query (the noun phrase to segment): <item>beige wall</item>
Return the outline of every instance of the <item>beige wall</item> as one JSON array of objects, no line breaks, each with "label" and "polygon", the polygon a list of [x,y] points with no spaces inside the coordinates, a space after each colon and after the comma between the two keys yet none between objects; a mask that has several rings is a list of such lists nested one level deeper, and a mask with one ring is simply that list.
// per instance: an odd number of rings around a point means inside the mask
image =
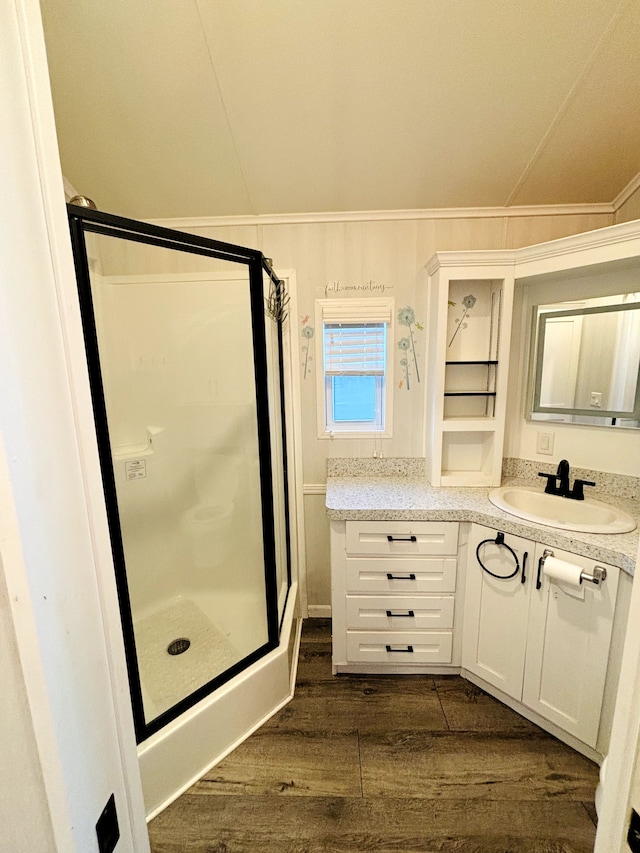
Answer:
[{"label": "beige wall", "polygon": [[[371,281],[385,286],[384,296],[394,296],[396,311],[407,304],[415,309],[417,320],[424,325],[426,302],[424,265],[436,251],[515,248],[612,225],[614,216],[606,214],[440,218],[364,221],[302,222],[293,217],[291,223],[217,226],[197,220],[178,223],[182,229],[220,240],[257,248],[273,259],[276,269],[296,270],[298,297],[298,317],[294,319],[299,333],[306,315],[313,324],[315,299],[325,297],[327,284],[337,282],[346,285],[365,285]],[[425,386],[424,366],[426,333],[415,329],[421,382],[412,374],[410,389],[399,387],[402,376],[399,352],[394,353],[394,435],[386,440],[318,440],[316,429],[316,391],[317,367],[314,359],[305,379],[301,379],[304,483],[306,487],[305,510],[309,604],[313,607],[327,607],[330,602],[330,583],[327,527],[322,497],[316,488],[326,482],[326,458],[344,456],[369,456],[381,451],[387,456],[421,456],[423,452]],[[396,324],[396,340],[405,328]],[[300,341],[300,364],[304,360]],[[161,224],[175,225],[170,221]]]}]

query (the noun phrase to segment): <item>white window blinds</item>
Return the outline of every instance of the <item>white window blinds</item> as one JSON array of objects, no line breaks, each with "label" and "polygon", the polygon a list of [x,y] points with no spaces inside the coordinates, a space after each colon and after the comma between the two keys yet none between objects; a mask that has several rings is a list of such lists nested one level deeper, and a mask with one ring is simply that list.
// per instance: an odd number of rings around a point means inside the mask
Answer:
[{"label": "white window blinds", "polygon": [[386,328],[384,323],[350,324],[324,323],[324,371],[326,376],[347,375],[384,375],[386,360]]},{"label": "white window blinds", "polygon": [[331,300],[321,301],[322,309],[322,318],[324,323],[335,324],[382,324],[391,322],[392,310],[389,299],[368,299],[366,300]]}]

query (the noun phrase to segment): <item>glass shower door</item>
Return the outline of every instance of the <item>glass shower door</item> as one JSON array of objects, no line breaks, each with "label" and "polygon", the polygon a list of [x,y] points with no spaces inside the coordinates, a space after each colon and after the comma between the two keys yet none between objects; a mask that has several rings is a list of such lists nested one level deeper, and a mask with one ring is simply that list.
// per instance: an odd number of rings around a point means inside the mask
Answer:
[{"label": "glass shower door", "polygon": [[261,253],[99,214],[70,208],[92,392],[138,739],[143,739],[274,647],[278,639],[278,585],[275,566],[287,557],[283,422],[278,350],[271,327],[265,335]]},{"label": "glass shower door", "polygon": [[266,348],[271,446],[274,507],[274,523],[278,617],[280,625],[283,616],[291,580],[291,564],[289,518],[287,440],[284,417],[285,404],[283,376],[284,366],[283,325],[287,320],[286,300],[284,282],[280,281],[268,265],[263,272],[263,293],[265,309]]}]

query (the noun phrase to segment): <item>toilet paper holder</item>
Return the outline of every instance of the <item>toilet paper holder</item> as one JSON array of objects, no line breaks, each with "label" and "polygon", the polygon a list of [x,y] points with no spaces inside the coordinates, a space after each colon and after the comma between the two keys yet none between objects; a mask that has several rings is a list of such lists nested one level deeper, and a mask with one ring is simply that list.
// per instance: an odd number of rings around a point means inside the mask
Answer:
[{"label": "toilet paper holder", "polygon": [[[593,570],[593,575],[583,570],[580,574],[580,578],[581,582],[586,581],[598,586],[606,580],[607,574],[606,568],[602,566],[595,566]],[[541,585],[541,575],[544,564],[547,557],[554,557],[554,552],[553,551],[546,549],[539,561],[536,585],[536,589],[540,589]]]},{"label": "toilet paper holder", "polygon": [[581,579],[588,581],[597,585],[601,584],[606,579],[607,573],[606,568],[601,566],[595,566],[593,572],[592,576],[586,572],[581,572]]}]

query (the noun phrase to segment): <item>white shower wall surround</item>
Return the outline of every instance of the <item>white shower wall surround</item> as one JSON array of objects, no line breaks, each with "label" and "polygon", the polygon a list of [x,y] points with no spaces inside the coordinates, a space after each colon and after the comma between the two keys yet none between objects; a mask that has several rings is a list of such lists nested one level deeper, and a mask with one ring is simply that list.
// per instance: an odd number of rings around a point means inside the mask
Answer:
[{"label": "white shower wall surround", "polygon": [[[212,583],[211,571],[215,571],[215,585],[222,597],[243,587],[242,567],[253,557],[262,560],[262,541],[247,542],[243,511],[250,517],[257,507],[258,460],[245,449],[256,446],[255,396],[251,366],[238,362],[233,353],[252,343],[247,341],[246,298],[242,289],[234,303],[234,290],[229,281],[157,282],[116,279],[117,283],[104,276],[101,289],[101,334],[109,354],[109,364],[104,376],[105,393],[115,415],[110,424],[118,498],[128,552],[130,593],[134,610],[147,610],[184,592],[206,590]],[[177,406],[159,412],[159,387],[172,383],[178,390]],[[234,560],[227,559],[231,542],[242,542],[243,553]],[[211,363],[217,364],[215,389],[211,387]],[[202,312],[202,298],[209,300],[211,311]],[[166,341],[167,324],[172,328],[174,340]],[[193,303],[198,303],[199,312],[194,316]]]}]

